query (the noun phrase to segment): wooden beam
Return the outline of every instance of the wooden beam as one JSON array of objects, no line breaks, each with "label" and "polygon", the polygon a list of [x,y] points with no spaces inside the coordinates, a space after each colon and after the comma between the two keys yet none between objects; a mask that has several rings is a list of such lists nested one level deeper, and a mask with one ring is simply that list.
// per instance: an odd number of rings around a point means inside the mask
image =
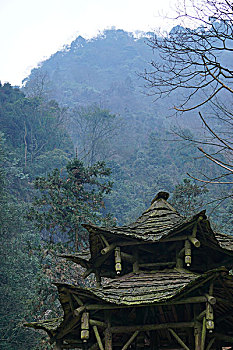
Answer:
[{"label": "wooden beam", "polygon": [[110,329],[110,325],[109,324],[105,331],[105,350],[112,350],[112,334]]},{"label": "wooden beam", "polygon": [[[91,304],[75,309],[74,312],[76,315],[76,310],[79,313],[85,309],[90,311],[93,310],[110,310],[126,308],[132,308],[136,306],[134,305],[136,304],[131,305],[127,305],[105,304]],[[195,296],[197,297],[192,297],[184,299],[178,300],[166,301],[168,302],[155,303],[148,306],[170,305],[174,305],[189,304],[203,303],[207,302],[207,300],[206,296]],[[144,307],[149,305],[141,304],[143,305],[136,305],[138,307]]]},{"label": "wooden beam", "polygon": [[223,340],[231,344],[233,344],[233,336],[230,336],[219,333],[214,333],[214,337],[218,339]]},{"label": "wooden beam", "polygon": [[78,305],[83,306],[84,304],[82,301],[76,294],[72,293],[73,296],[76,301],[77,301]]},{"label": "wooden beam", "polygon": [[177,263],[175,262],[163,262],[159,263],[145,263],[139,264],[139,267],[159,267],[174,265]]},{"label": "wooden beam", "polygon": [[110,244],[110,245],[106,247],[101,250],[101,254],[104,255],[112,251],[116,248],[117,244],[118,243],[114,243]]},{"label": "wooden beam", "polygon": [[99,334],[97,326],[93,326],[93,328],[97,342],[100,350],[104,350],[104,348]]},{"label": "wooden beam", "polygon": [[134,262],[134,258],[133,255],[126,253],[121,251],[121,255],[122,259],[128,262],[133,263]]},{"label": "wooden beam", "polygon": [[85,272],[84,272],[82,276],[84,279],[88,277],[90,274],[94,272],[94,269],[92,268],[87,269]]},{"label": "wooden beam", "polygon": [[201,324],[197,322],[195,322],[194,329],[195,346],[195,350],[201,350]]},{"label": "wooden beam", "polygon": [[161,330],[171,328],[190,328],[194,327],[195,322],[179,322],[178,323],[174,323],[154,324],[141,325],[129,326],[121,326],[111,327],[111,332],[114,333],[128,333],[138,331],[144,331]]},{"label": "wooden beam", "polygon": [[110,329],[111,325],[111,313],[108,311],[106,311],[104,312],[105,316],[105,321],[107,324],[107,328],[105,330],[104,334],[105,350],[112,350],[112,334]]},{"label": "wooden beam", "polygon": [[139,331],[135,331],[133,334],[125,344],[122,348],[122,350],[126,350],[134,340],[137,336],[139,333]]},{"label": "wooden beam", "polygon": [[188,238],[193,245],[197,248],[199,248],[201,244],[199,240],[194,237],[190,236],[188,236]]},{"label": "wooden beam", "polygon": [[94,326],[103,327],[101,328],[106,328],[107,326],[108,325],[104,322],[97,320],[90,319],[89,321],[90,325]]},{"label": "wooden beam", "polygon": [[169,331],[181,346],[186,350],[190,350],[190,349],[182,340],[175,332],[175,331],[170,328],[168,328]]},{"label": "wooden beam", "polygon": [[203,320],[202,326],[201,341],[201,350],[204,350],[205,348],[206,332],[206,318],[204,315]]},{"label": "wooden beam", "polygon": [[215,337],[211,339],[206,348],[206,350],[210,350],[212,346],[215,341]]},{"label": "wooden beam", "polygon": [[102,233],[101,235],[100,233],[100,237],[103,242],[107,248],[109,245],[110,245],[107,240]]},{"label": "wooden beam", "polygon": [[87,308],[83,305],[77,308],[73,311],[73,315],[76,317],[77,317],[81,316],[79,315]]}]

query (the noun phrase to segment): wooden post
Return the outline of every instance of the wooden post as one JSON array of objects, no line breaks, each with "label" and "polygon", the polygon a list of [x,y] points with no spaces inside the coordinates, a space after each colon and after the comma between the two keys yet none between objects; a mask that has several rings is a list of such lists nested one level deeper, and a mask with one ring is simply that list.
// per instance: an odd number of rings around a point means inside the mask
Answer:
[{"label": "wooden post", "polygon": [[119,275],[120,274],[122,269],[121,260],[121,256],[120,247],[116,247],[115,250],[115,267],[116,273]]},{"label": "wooden post", "polygon": [[214,323],[213,319],[214,321],[213,307],[208,301],[206,304],[206,328],[211,332],[213,331],[214,327]]},{"label": "wooden post", "polygon": [[201,338],[201,350],[204,350],[205,346],[206,332],[206,317],[203,317],[202,331]]},{"label": "wooden post", "polygon": [[201,350],[201,324],[199,322],[195,322],[194,329],[195,346],[195,350]]},{"label": "wooden post", "polygon": [[122,350],[126,350],[134,340],[137,336],[139,333],[139,331],[135,331],[133,334],[122,348]]},{"label": "wooden post", "polygon": [[169,331],[181,346],[186,350],[190,350],[188,346],[186,346],[186,345],[182,340],[175,332],[175,331],[170,328],[168,328]]},{"label": "wooden post", "polygon": [[215,341],[215,338],[212,338],[206,348],[206,350],[210,350],[212,346]]},{"label": "wooden post", "polygon": [[85,341],[86,343],[89,338],[89,313],[87,312],[83,312],[81,320],[81,340]]},{"label": "wooden post", "polygon": [[139,273],[139,269],[138,254],[138,250],[136,247],[133,251],[134,262],[133,265],[133,271],[136,275],[137,274]]},{"label": "wooden post", "polygon": [[93,326],[93,328],[96,338],[98,345],[100,350],[104,350],[104,348],[99,334],[97,326]]},{"label": "wooden post", "polygon": [[105,350],[112,350],[112,334],[110,330],[110,326],[109,324],[105,331]]},{"label": "wooden post", "polygon": [[188,266],[192,265],[191,264],[191,242],[188,240],[186,240],[185,243],[185,264]]},{"label": "wooden post", "polygon": [[101,278],[99,269],[96,269],[95,272],[96,284],[97,288],[100,288],[101,286]]},{"label": "wooden post", "polygon": [[112,333],[110,329],[111,326],[110,321],[111,320],[110,317],[110,313],[109,311],[105,311],[105,321],[107,324],[107,328],[105,330],[105,350],[112,350]]},{"label": "wooden post", "polygon": [[177,251],[176,263],[176,267],[177,269],[182,268],[183,268],[183,258],[185,251],[185,250],[183,247],[178,253]]}]

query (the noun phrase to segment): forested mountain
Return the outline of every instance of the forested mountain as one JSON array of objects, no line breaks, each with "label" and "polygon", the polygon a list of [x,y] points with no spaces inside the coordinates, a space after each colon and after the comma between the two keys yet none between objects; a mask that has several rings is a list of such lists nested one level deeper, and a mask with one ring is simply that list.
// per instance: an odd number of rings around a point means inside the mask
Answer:
[{"label": "forested mountain", "polygon": [[[56,297],[53,289],[49,288],[52,266],[59,278],[64,278],[62,267],[51,252],[78,249],[86,244],[86,234],[80,225],[87,219],[105,224],[110,221],[119,225],[132,221],[146,208],[158,190],[166,190],[172,194],[173,205],[179,205],[179,211],[185,215],[193,214],[222,193],[222,189],[200,187],[187,179],[187,172],[193,174],[202,173],[217,177],[217,168],[201,157],[195,145],[178,138],[175,133],[181,132],[190,139],[203,132],[194,112],[185,119],[170,117],[173,113],[170,109],[176,102],[177,95],[156,101],[148,93],[141,75],[151,60],[161,60],[157,52],[153,53],[146,43],[152,33],[141,34],[136,37],[122,30],[107,30],[99,36],[90,40],[79,37],[69,46],[56,53],[33,70],[25,80],[23,89],[13,88],[10,84],[0,85],[0,184],[1,254],[3,258],[1,266],[1,333],[0,348],[8,350],[23,349],[49,349],[43,342],[43,337],[25,331],[22,325],[25,318],[29,321],[32,314],[39,319],[47,317],[45,310],[51,307],[49,318],[55,316],[57,311]],[[227,231],[232,220],[230,203],[212,212],[212,217]],[[35,205],[31,208],[34,196],[38,196]],[[36,227],[28,218],[37,223]],[[63,264],[67,274],[69,269]],[[223,190],[228,190],[227,184]]]},{"label": "forested mountain", "polygon": [[153,96],[147,96],[151,91],[144,87],[145,81],[142,77],[144,70],[149,69],[151,60],[162,62],[157,50],[152,51],[148,44],[148,38],[152,37],[154,33],[140,33],[136,36],[122,30],[112,30],[105,31],[94,39],[86,40],[80,36],[68,46],[53,55],[47,60],[41,63],[38,68],[33,69],[29,77],[25,79],[24,91],[28,96],[41,94],[47,99],[54,99],[60,104],[69,109],[66,124],[67,128],[80,157],[84,159],[87,163],[103,159],[107,160],[109,165],[112,169],[112,175],[114,182],[113,192],[107,201],[107,207],[116,217],[119,223],[130,221],[144,209],[157,190],[162,188],[172,192],[177,184],[181,182],[188,172],[196,174],[197,167],[202,174],[211,171],[213,176],[217,175],[213,166],[201,159],[195,162],[193,158],[199,158],[199,154],[195,146],[190,143],[178,142],[176,137],[170,129],[180,130],[191,139],[193,135],[202,133],[201,125],[195,113],[190,112],[186,118],[171,116],[175,112],[171,109],[176,103],[177,99],[182,97],[175,94],[164,99],[155,100]]}]

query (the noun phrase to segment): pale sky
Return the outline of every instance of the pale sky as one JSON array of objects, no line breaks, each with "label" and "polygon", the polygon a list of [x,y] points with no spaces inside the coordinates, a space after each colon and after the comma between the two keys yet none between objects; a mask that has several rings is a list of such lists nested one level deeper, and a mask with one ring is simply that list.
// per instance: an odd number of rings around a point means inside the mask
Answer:
[{"label": "pale sky", "polygon": [[[166,0],[0,0],[0,82],[9,82],[13,85],[21,85],[22,80],[29,74],[31,69],[37,66],[37,64],[47,58],[80,35],[85,38],[89,38],[97,35],[99,31],[110,28],[114,26],[118,29],[123,29],[127,31],[152,31],[158,27],[167,28],[168,22],[163,16],[168,15],[172,15],[176,1]],[[172,28],[172,23],[168,26]]]}]

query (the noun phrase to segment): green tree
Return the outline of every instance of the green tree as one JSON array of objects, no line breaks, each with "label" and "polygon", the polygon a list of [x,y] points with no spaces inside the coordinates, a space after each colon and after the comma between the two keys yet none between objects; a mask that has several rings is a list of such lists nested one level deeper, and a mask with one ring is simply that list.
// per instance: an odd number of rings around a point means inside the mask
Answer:
[{"label": "green tree", "polygon": [[178,210],[180,214],[187,217],[195,214],[202,209],[206,194],[208,191],[204,186],[204,188],[199,186],[195,183],[193,182],[189,179],[184,179],[183,182],[177,185],[176,186],[172,194],[172,198],[171,203]]},{"label": "green tree", "polygon": [[104,162],[99,162],[89,167],[85,167],[82,161],[75,159],[68,162],[65,171],[60,171],[56,169],[46,177],[37,178],[35,182],[35,188],[39,190],[40,196],[34,202],[28,214],[28,218],[34,221],[37,227],[44,233],[45,237],[50,243],[54,243],[67,241],[67,243],[71,245],[75,244],[77,250],[80,244],[85,244],[87,240],[81,225],[85,221],[90,220],[96,222],[101,221],[101,216],[99,212],[104,206],[103,195],[109,193],[113,184],[105,178],[110,175],[110,169],[106,167]]},{"label": "green tree", "polygon": [[109,158],[113,152],[112,146],[115,137],[119,131],[120,123],[117,119],[116,115],[111,114],[108,110],[102,109],[96,105],[86,107],[81,107],[73,109],[70,113],[70,130],[74,144],[78,151],[79,157],[85,160],[85,163],[91,165],[95,162],[104,159]]}]

